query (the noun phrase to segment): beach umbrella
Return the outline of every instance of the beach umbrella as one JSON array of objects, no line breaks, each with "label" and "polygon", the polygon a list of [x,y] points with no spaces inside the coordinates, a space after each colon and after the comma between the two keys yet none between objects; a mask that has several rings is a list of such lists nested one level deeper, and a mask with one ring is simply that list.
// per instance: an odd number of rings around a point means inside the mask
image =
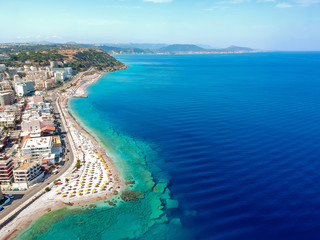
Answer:
[{"label": "beach umbrella", "polygon": [[57,194],[59,191],[60,190],[56,190]]},{"label": "beach umbrella", "polygon": [[65,195],[65,193],[61,193],[61,195]]},{"label": "beach umbrella", "polygon": [[104,181],[104,183],[108,183],[108,181]]},{"label": "beach umbrella", "polygon": [[92,189],[93,192],[97,190],[96,189]]},{"label": "beach umbrella", "polygon": [[95,187],[99,186],[97,185],[99,184],[95,184]]},{"label": "beach umbrella", "polygon": [[86,192],[88,192],[88,189],[83,190]]},{"label": "beach umbrella", "polygon": [[81,194],[81,191],[78,191],[78,194]]},{"label": "beach umbrella", "polygon": [[70,195],[73,195],[73,192],[71,192]]},{"label": "beach umbrella", "polygon": [[78,183],[82,185],[83,183],[84,182],[80,182]]}]

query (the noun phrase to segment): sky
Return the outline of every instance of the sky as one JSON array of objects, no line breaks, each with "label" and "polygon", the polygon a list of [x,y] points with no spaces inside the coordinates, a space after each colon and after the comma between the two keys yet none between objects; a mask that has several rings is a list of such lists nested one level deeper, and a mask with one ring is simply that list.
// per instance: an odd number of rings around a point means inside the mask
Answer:
[{"label": "sky", "polygon": [[202,44],[217,48],[234,45],[266,50],[305,51],[320,50],[320,0],[75,0],[0,0],[0,42],[25,42],[38,41],[65,42],[72,41],[80,43],[132,43]]}]

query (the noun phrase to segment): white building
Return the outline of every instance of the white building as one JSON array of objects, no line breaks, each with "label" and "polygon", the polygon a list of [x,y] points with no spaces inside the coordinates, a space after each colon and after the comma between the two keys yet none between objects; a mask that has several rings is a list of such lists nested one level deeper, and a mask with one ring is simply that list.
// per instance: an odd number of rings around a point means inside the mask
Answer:
[{"label": "white building", "polygon": [[64,71],[58,71],[54,73],[54,78],[59,81],[64,81],[67,77],[67,73]]},{"label": "white building", "polygon": [[38,180],[42,178],[44,175],[44,171],[42,171],[41,166],[36,162],[28,162],[30,163],[25,163],[18,167],[17,169],[13,170],[15,184],[14,182],[13,187],[20,188],[27,188]]},{"label": "white building", "polygon": [[26,72],[30,71],[30,66],[24,65],[24,71]]},{"label": "white building", "polygon": [[23,81],[15,83],[15,90],[18,96],[26,96],[31,94],[35,91],[34,86],[34,82],[32,81]]},{"label": "white building", "polygon": [[33,71],[38,71],[38,68],[34,66],[30,66],[30,70]]},{"label": "white building", "polygon": [[1,112],[0,115],[0,126],[3,126],[12,128],[16,126],[16,121],[17,119],[15,114],[6,112]]},{"label": "white building", "polygon": [[52,152],[53,144],[52,137],[48,136],[50,137],[42,137],[30,138],[24,139],[24,141],[22,144],[22,156],[25,155],[30,155],[33,159],[37,159],[41,156],[45,154],[51,154]]},{"label": "white building", "polygon": [[0,71],[5,71],[6,69],[6,68],[5,64],[0,64]]}]

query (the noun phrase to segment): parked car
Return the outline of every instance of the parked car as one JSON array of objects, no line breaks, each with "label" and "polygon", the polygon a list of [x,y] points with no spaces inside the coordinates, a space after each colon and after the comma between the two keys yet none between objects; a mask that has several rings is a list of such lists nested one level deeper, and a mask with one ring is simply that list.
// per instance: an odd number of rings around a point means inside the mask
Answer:
[{"label": "parked car", "polygon": [[2,211],[4,209],[1,205],[0,207],[0,211]]}]

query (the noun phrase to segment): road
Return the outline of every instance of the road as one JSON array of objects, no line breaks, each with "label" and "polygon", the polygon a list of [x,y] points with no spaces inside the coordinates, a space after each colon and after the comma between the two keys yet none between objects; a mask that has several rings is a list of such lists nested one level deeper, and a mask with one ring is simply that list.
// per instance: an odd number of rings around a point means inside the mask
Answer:
[{"label": "road", "polygon": [[12,194],[15,198],[9,203],[8,203],[0,213],[0,219],[2,219],[6,216],[31,198],[37,193],[43,189],[48,185],[65,173],[72,166],[74,159],[74,154],[70,145],[70,137],[68,133],[67,135],[66,127],[61,119],[59,112],[55,103],[56,98],[58,94],[52,94],[52,104],[54,108],[54,112],[59,118],[56,120],[60,123],[61,131],[61,136],[64,141],[67,152],[65,157],[70,159],[66,161],[64,165],[59,169],[59,173],[51,175],[42,182],[37,184],[26,191],[21,192],[17,191],[13,191],[9,192],[4,191],[5,194]]}]

